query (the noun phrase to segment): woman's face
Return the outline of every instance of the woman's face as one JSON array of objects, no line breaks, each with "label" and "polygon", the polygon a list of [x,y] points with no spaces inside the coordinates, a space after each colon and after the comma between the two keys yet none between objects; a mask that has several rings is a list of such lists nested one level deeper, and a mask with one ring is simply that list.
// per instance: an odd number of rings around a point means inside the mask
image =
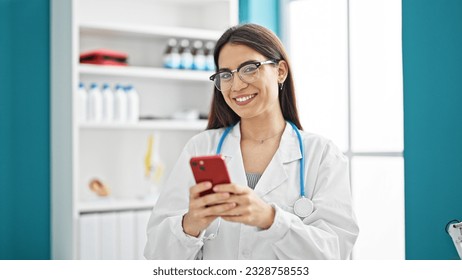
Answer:
[{"label": "woman's face", "polygon": [[[278,94],[278,82],[283,82],[285,75],[281,75],[281,71],[277,64],[266,64],[259,67],[258,77],[253,83],[247,83],[241,80],[238,73],[234,73],[231,88],[227,90],[222,91],[223,97],[232,110],[243,119],[247,119],[259,117],[267,117],[271,114],[282,114],[279,103]],[[240,66],[250,61],[255,62],[261,62],[269,60],[253,49],[244,45],[232,44],[228,43],[221,48],[218,63],[219,69],[235,70]]]}]

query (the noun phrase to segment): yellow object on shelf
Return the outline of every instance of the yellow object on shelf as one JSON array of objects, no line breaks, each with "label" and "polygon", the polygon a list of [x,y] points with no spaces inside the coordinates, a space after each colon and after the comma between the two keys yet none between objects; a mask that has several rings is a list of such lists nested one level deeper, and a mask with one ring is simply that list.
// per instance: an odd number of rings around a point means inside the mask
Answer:
[{"label": "yellow object on shelf", "polygon": [[152,153],[153,141],[153,137],[151,134],[148,138],[148,144],[146,153],[144,161],[145,171],[145,177],[149,177],[150,175],[151,170],[152,166],[151,163]]},{"label": "yellow object on shelf", "polygon": [[146,154],[144,159],[145,173],[145,177],[153,181],[153,183],[158,184],[161,180],[163,176],[164,172],[164,166],[160,158],[158,150],[154,148],[156,144],[153,135],[148,136],[148,144]]}]

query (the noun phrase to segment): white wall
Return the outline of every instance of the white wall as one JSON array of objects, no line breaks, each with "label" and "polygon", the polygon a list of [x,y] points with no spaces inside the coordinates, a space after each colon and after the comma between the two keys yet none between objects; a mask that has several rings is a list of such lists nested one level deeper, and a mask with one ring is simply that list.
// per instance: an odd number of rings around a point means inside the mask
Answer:
[{"label": "white wall", "polygon": [[353,259],[405,259],[404,226],[404,172],[403,145],[403,105],[401,39],[401,0],[296,0],[283,2],[282,10],[283,36],[292,60],[300,115],[305,130],[321,134],[333,140],[345,153],[349,158],[354,205],[360,228],[360,234],[353,253]]}]

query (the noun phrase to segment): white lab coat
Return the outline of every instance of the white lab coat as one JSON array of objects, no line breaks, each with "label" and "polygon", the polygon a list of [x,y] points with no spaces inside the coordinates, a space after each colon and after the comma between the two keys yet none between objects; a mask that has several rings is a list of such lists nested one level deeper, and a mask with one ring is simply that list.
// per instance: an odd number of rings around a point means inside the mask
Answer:
[{"label": "white lab coat", "polygon": [[[296,133],[291,126],[287,124],[278,149],[255,188],[256,194],[275,208],[275,217],[273,225],[268,230],[262,230],[256,227],[221,220],[218,236],[210,241],[203,239],[216,231],[218,223],[216,219],[198,238],[185,234],[182,227],[182,217],[188,211],[189,195],[189,188],[196,183],[188,162],[192,156],[215,154],[217,146],[224,129],[207,130],[195,136],[187,143],[163,188],[162,192],[149,220],[147,232],[148,240],[145,249],[145,258],[150,259],[195,259],[199,257],[206,259],[348,259],[359,232],[352,206],[348,167],[348,161],[339,149],[331,142],[317,135],[301,132],[305,148],[305,195],[314,202],[314,212],[303,220],[293,213],[294,202],[300,197],[299,170],[301,154]],[[247,182],[240,147],[240,127],[239,122],[227,135],[222,148],[222,154],[225,158],[231,181],[239,185],[246,186]]]}]

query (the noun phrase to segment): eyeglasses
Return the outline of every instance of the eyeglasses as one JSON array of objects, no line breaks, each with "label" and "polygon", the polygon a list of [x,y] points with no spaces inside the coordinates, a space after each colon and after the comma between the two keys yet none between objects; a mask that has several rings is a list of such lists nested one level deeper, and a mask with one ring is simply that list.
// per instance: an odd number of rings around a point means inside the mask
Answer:
[{"label": "eyeglasses", "polygon": [[276,61],[272,60],[268,60],[261,62],[247,62],[240,66],[234,70],[221,70],[211,76],[210,80],[214,82],[215,87],[220,91],[224,91],[229,90],[232,86],[234,77],[233,73],[237,72],[240,79],[247,84],[255,82],[259,76],[259,67],[266,64],[276,64]]}]

